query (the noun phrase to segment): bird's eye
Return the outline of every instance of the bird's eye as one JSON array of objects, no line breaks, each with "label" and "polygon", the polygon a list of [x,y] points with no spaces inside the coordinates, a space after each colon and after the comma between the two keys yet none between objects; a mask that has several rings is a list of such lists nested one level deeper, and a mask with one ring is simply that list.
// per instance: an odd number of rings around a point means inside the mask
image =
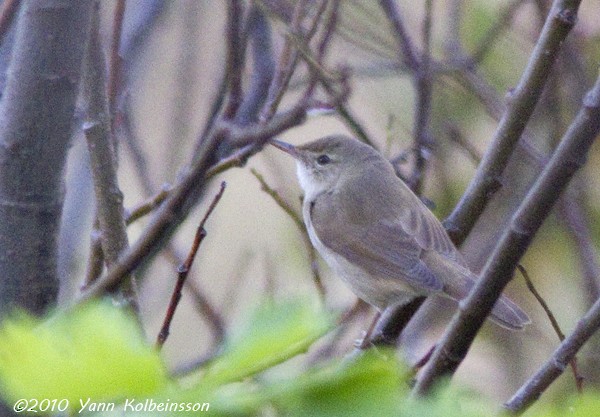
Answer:
[{"label": "bird's eye", "polygon": [[322,155],[320,155],[317,159],[317,163],[320,165],[324,165],[328,164],[331,160],[329,156],[324,154]]}]

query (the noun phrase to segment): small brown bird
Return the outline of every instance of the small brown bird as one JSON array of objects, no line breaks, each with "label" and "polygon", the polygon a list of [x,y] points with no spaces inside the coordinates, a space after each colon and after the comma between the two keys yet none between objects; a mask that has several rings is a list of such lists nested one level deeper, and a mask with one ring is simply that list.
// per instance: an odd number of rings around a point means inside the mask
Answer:
[{"label": "small brown bird", "polygon": [[[271,144],[296,158],[298,179],[304,191],[303,216],[312,243],[329,265],[350,287],[357,296],[382,311],[389,307],[405,304],[420,296],[438,295],[460,300],[467,296],[477,277],[468,267],[462,256],[451,241],[442,225],[434,215],[395,173],[392,165],[373,148],[356,140],[338,135],[323,138],[298,147],[274,139]],[[512,301],[503,295],[494,306],[490,319],[507,329],[521,329],[530,322],[528,316]]]}]

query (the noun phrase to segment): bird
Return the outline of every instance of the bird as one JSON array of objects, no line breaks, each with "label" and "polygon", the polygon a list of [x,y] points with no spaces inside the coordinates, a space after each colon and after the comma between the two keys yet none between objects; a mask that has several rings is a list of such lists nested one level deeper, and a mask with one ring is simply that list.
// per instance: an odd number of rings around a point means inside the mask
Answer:
[{"label": "bird", "polygon": [[[292,156],[296,161],[298,181],[304,193],[302,208],[303,219],[312,244],[330,267],[350,288],[358,297],[382,312],[388,308],[406,305],[418,297],[440,296],[459,301],[466,297],[478,278],[470,269],[462,255],[451,240],[442,224],[429,209],[396,174],[392,164],[371,146],[344,135],[331,135],[297,146],[275,139],[269,143]],[[497,301],[489,317],[493,322],[507,329],[520,330],[531,321],[524,311],[504,294]]]}]

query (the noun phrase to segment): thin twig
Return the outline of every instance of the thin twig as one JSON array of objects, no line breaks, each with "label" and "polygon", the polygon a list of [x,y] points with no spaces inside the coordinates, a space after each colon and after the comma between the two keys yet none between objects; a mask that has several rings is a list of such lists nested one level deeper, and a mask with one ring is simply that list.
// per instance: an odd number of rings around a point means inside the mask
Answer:
[{"label": "thin twig", "polygon": [[[295,70],[298,64],[298,51],[292,48],[292,40],[287,36],[281,52],[275,73],[268,92],[267,99],[260,115],[260,119],[265,121],[271,119],[277,110],[285,92],[286,92]],[[307,0],[297,1],[294,7],[294,11],[290,25],[290,32],[298,36],[302,36],[302,20],[306,12]],[[310,41],[314,33],[309,31],[306,36],[307,41]],[[321,0],[321,7],[325,6],[327,0]],[[316,28],[317,18],[312,28]],[[264,7],[268,7],[262,3]],[[321,15],[318,12],[317,16]]]},{"label": "thin twig", "polygon": [[340,0],[331,0],[330,3],[329,10],[324,20],[324,27],[322,35],[320,39],[317,43],[316,51],[316,55],[317,61],[321,66],[323,65],[325,56],[332,37],[335,31],[337,25]]},{"label": "thin twig", "polygon": [[188,288],[196,306],[202,316],[208,324],[213,334],[215,346],[219,346],[225,339],[225,320],[219,312],[209,300],[204,292],[200,289],[194,281],[188,281]]},{"label": "thin twig", "polygon": [[278,192],[268,185],[264,178],[256,169],[252,168],[251,172],[260,183],[262,191],[266,192],[275,202],[294,222],[298,228],[303,238],[309,257],[310,266],[313,276],[313,281],[316,287],[318,294],[323,302],[325,298],[325,289],[322,282],[318,265],[316,252],[311,242],[307,231],[303,221],[298,213],[293,209],[289,203],[282,198]]},{"label": "thin twig", "polygon": [[545,390],[563,373],[568,364],[575,356],[586,342],[600,329],[600,298],[578,322],[574,330],[559,346],[551,356],[527,382],[521,386],[517,392],[504,404],[504,408],[508,411],[514,414],[520,414],[526,411],[529,406],[542,395]]},{"label": "thin twig", "polygon": [[[576,252],[580,258],[581,272],[584,284],[584,292],[588,301],[588,305],[592,305],[600,296],[600,264],[597,247],[590,229],[589,220],[580,201],[570,192],[561,201],[559,207],[560,216],[573,240],[576,248]],[[586,187],[579,183],[574,185],[581,186],[580,192],[583,193]],[[582,178],[577,179],[582,183]]]},{"label": "thin twig", "polygon": [[413,137],[415,144],[415,162],[414,167],[408,182],[409,187],[418,195],[421,194],[423,182],[423,176],[426,166],[426,159],[425,154],[426,150],[432,146],[429,136],[429,123],[431,112],[433,82],[430,69],[431,55],[431,25],[433,4],[433,0],[426,0],[425,7],[425,18],[423,24],[423,39],[424,47],[419,61],[416,68],[413,69],[413,75],[415,90],[417,97],[417,104],[415,110],[415,117],[413,133]]},{"label": "thin twig", "polygon": [[[298,52],[292,48],[292,42],[290,38],[286,38],[276,69],[275,74],[269,87],[267,99],[260,115],[260,120],[266,121],[273,117],[289,84],[298,62]],[[306,12],[306,0],[296,2],[290,26],[290,32],[299,36],[301,32],[301,24]],[[327,4],[324,0],[321,4]]]},{"label": "thin twig", "polygon": [[117,0],[113,18],[113,25],[110,46],[110,52],[109,71],[107,87],[108,102],[108,106],[111,117],[111,129],[114,134],[115,131],[116,109],[117,96],[121,87],[121,75],[122,59],[119,53],[124,15],[126,6],[126,0]]},{"label": "thin twig", "polygon": [[171,185],[165,184],[160,191],[149,199],[126,211],[125,220],[126,225],[129,225],[143,217],[149,214],[159,207],[165,200],[168,196],[172,189]]},{"label": "thin twig", "polygon": [[393,33],[397,40],[401,54],[400,60],[413,73],[418,71],[419,61],[414,45],[408,34],[395,3],[393,0],[380,0],[379,2],[393,29]]},{"label": "thin twig", "polygon": [[350,90],[348,86],[348,72],[343,70],[335,74],[328,72],[324,67],[322,61],[325,56],[325,49],[328,45],[330,41],[337,24],[339,3],[337,0],[329,9],[328,17],[323,19],[328,23],[321,38],[318,43],[317,52],[316,56],[309,47],[308,41],[305,37],[301,37],[294,33],[288,33],[288,39],[293,42],[300,57],[302,57],[309,69],[311,75],[310,80],[319,82],[331,98],[335,109],[347,126],[356,136],[360,140],[374,147],[374,142],[369,136],[366,130],[352,113],[346,105],[345,101],[349,94]]},{"label": "thin twig", "polygon": [[[559,324],[546,302],[536,289],[525,268],[520,264],[516,266],[525,280],[528,289],[534,296],[547,315],[556,334],[561,342],[565,339],[565,336],[561,329]],[[583,377],[578,373],[577,362],[577,358],[575,356],[570,362],[571,368],[573,372],[578,392],[583,392]]]},{"label": "thin twig", "polygon": [[[214,337],[213,341],[216,348],[223,340],[225,336],[225,321],[219,311],[211,301],[206,293],[192,280],[187,279],[185,285],[191,295],[199,314],[208,324]],[[184,257],[179,255],[174,246],[173,242],[169,242],[162,253],[167,260],[175,269],[179,268],[181,261]],[[219,307],[223,307],[220,303]]]},{"label": "thin twig", "polygon": [[164,320],[156,341],[156,346],[159,350],[169,336],[170,328],[173,318],[181,297],[183,287],[198,250],[207,233],[204,226],[208,218],[211,214],[220,200],[226,188],[226,183],[223,181],[220,186],[220,190],[215,196],[206,213],[200,222],[196,232],[194,240],[189,253],[185,261],[178,269],[178,276]]},{"label": "thin twig", "polygon": [[235,115],[235,122],[242,126],[258,121],[261,109],[267,99],[269,87],[271,85],[276,69],[273,47],[271,24],[261,8],[253,4],[248,12],[247,23],[244,32],[249,44],[250,48],[252,64],[252,72],[248,89],[240,106]]},{"label": "thin twig", "polygon": [[[88,145],[96,199],[96,213],[100,234],[100,243],[107,268],[117,263],[119,256],[129,247],[124,217],[123,196],[119,188],[116,172],[116,159],[113,136],[111,132],[109,112],[105,86],[105,72],[106,64],[102,53],[99,35],[99,16],[98,3],[94,10],[84,67],[82,83],[83,87],[83,95],[86,101],[86,120],[83,129]],[[137,304],[135,290],[135,284],[132,279],[123,290],[126,299],[134,308]],[[90,285],[91,281],[85,284]]]},{"label": "thin twig", "polygon": [[80,290],[84,290],[89,284],[97,280],[101,275],[104,269],[104,257],[102,249],[97,215],[94,215],[94,221],[91,234],[90,232],[90,246],[85,276]]},{"label": "thin twig", "polygon": [[146,195],[150,195],[154,193],[155,187],[154,182],[150,175],[149,164],[142,148],[139,136],[137,135],[133,119],[130,95],[122,96],[118,114],[119,120],[118,125],[114,135],[118,135],[117,143],[124,143],[127,148],[132,159],[132,164],[139,179],[141,187],[141,191]]},{"label": "thin twig", "polygon": [[446,222],[456,243],[461,243],[471,230],[495,190],[501,186],[500,177],[533,112],[548,78],[553,64],[557,57],[562,43],[575,23],[580,0],[555,0],[527,66],[518,85],[511,93],[510,102],[487,151],[475,175],[461,199]]},{"label": "thin twig", "polygon": [[463,0],[451,0],[448,2],[447,13],[448,16],[447,21],[447,27],[446,38],[444,42],[444,46],[445,54],[448,59],[454,60],[458,57],[464,55],[463,50],[460,33],[461,20],[463,5]]},{"label": "thin twig", "polygon": [[227,31],[226,35],[227,43],[227,56],[226,69],[227,91],[227,103],[223,115],[225,119],[233,119],[243,99],[242,82],[242,73],[244,68],[245,48],[245,41],[242,36],[241,30],[243,11],[243,2],[236,0],[229,0],[227,4]]},{"label": "thin twig", "polygon": [[514,15],[522,4],[526,2],[523,0],[512,0],[511,2],[505,5],[503,10],[501,10],[493,25],[492,25],[482,37],[477,46],[475,47],[470,59],[469,58],[470,65],[478,64],[482,62],[494,45],[496,41],[502,33],[509,25]]},{"label": "thin twig", "polygon": [[261,190],[268,194],[275,202],[294,222],[300,231],[304,233],[306,232],[306,229],[302,219],[299,214],[295,211],[287,201],[285,201],[277,191],[268,185],[263,175],[258,172],[255,168],[251,168],[250,171],[253,175],[259,182],[261,186]]},{"label": "thin twig", "polygon": [[586,96],[578,113],[543,171],[512,218],[510,225],[504,232],[482,271],[481,277],[466,298],[461,301],[460,308],[453,318],[431,360],[425,368],[415,387],[415,394],[423,395],[429,392],[434,382],[443,376],[453,374],[462,361],[484,321],[513,274],[516,267],[538,230],[574,174],[585,162],[586,156],[600,130],[600,76],[594,86]]},{"label": "thin twig", "polygon": [[445,130],[449,131],[448,132],[448,138],[466,152],[475,165],[479,164],[482,158],[481,154],[479,152],[474,145],[465,138],[462,133],[456,125],[447,125]]},{"label": "thin twig", "polygon": [[211,169],[215,167],[214,156],[218,146],[226,134],[231,143],[238,143],[248,145],[238,159],[231,161],[229,167],[241,164],[249,157],[260,150],[268,140],[281,132],[299,124],[305,119],[307,102],[299,102],[296,106],[287,112],[276,116],[269,123],[252,125],[239,129],[224,124],[212,130],[206,140],[202,141],[200,150],[190,169],[183,173],[180,179],[148,225],[141,236],[121,258],[119,262],[77,298],[74,303],[79,304],[119,284],[123,278],[137,267],[160,247],[161,243],[171,235],[176,227],[183,219],[195,201],[202,195]]}]

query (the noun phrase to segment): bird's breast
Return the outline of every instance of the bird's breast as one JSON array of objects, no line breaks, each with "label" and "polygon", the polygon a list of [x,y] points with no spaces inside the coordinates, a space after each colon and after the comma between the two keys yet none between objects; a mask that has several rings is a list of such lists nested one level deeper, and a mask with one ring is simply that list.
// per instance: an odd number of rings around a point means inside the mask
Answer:
[{"label": "bird's breast", "polygon": [[355,295],[382,311],[389,305],[412,300],[417,294],[413,288],[405,283],[403,279],[391,279],[374,276],[350,261],[324,244],[318,235],[313,225],[311,217],[311,202],[305,202],[303,209],[303,215],[308,234],[312,244],[335,274],[339,276],[350,288]]}]

